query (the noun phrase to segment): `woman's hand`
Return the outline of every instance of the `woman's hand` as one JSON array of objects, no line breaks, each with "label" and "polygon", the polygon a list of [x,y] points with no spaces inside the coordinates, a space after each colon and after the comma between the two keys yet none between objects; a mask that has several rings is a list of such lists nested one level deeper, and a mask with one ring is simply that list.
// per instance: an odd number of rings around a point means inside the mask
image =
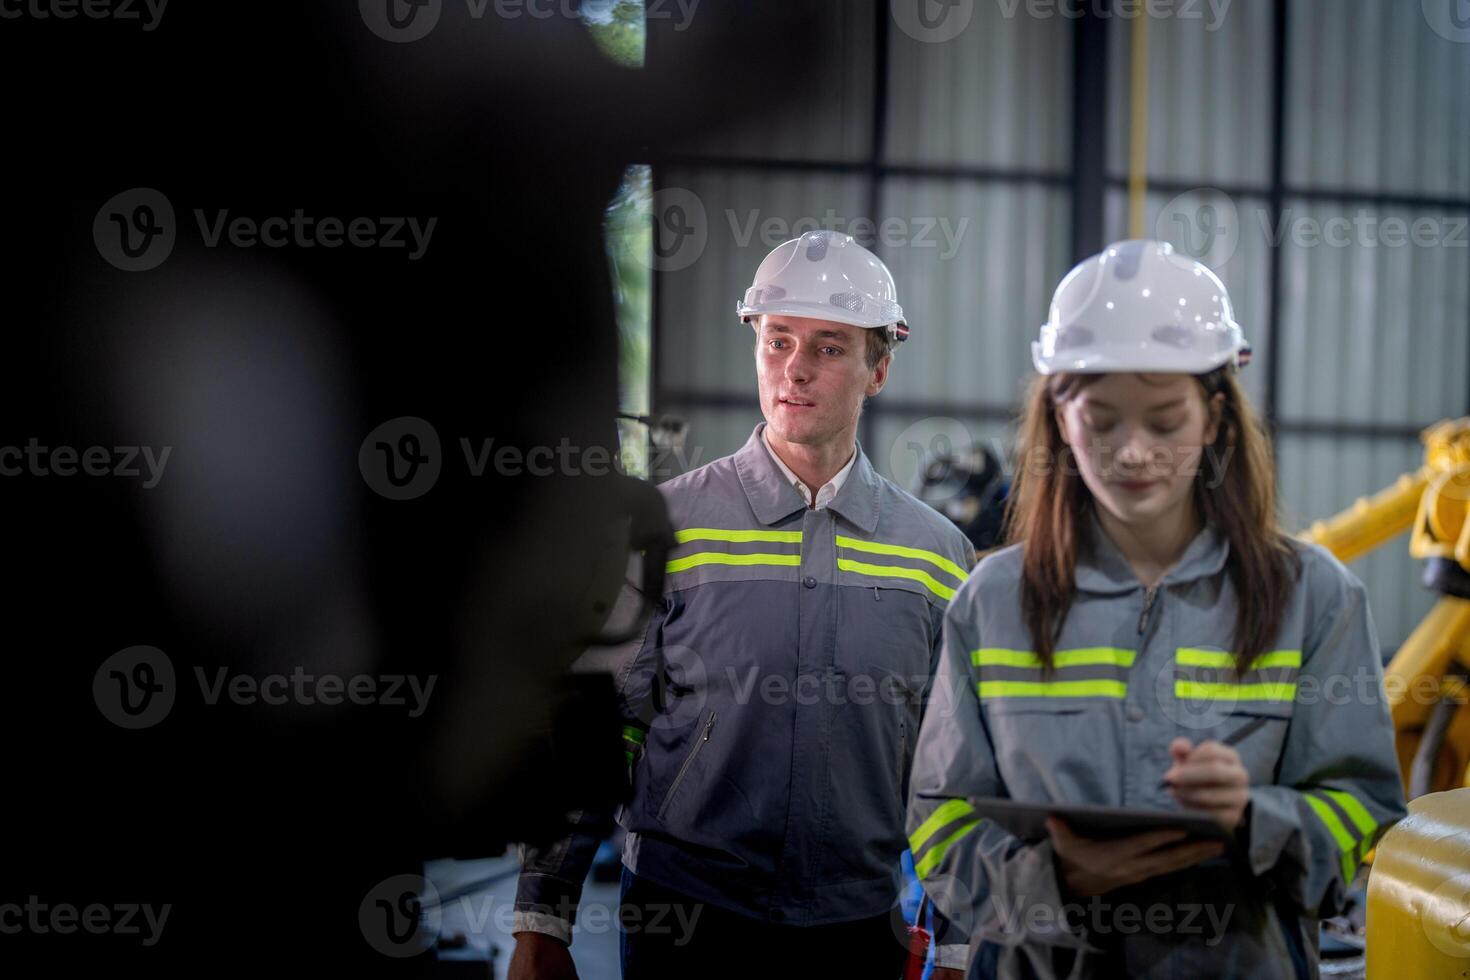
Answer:
[{"label": "woman's hand", "polygon": [[1110,839],[1091,839],[1074,835],[1063,821],[1050,817],[1046,824],[1054,847],[1059,876],[1068,891],[1076,897],[1089,897],[1195,865],[1223,853],[1224,846],[1222,842],[1194,841],[1185,842],[1185,831],[1169,829]]},{"label": "woman's hand", "polygon": [[1196,747],[1186,738],[1176,738],[1169,747],[1175,763],[1163,776],[1175,797],[1184,807],[1203,811],[1215,819],[1229,832],[1234,832],[1240,824],[1249,799],[1249,775],[1235,749],[1215,741],[1206,741]]}]

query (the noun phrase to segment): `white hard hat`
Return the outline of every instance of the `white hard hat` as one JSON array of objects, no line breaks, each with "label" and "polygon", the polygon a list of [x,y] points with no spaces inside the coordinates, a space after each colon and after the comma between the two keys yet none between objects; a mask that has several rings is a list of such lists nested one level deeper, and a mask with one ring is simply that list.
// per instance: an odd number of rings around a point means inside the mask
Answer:
[{"label": "white hard hat", "polygon": [[908,331],[891,272],[879,258],[847,234],[824,230],[808,232],[775,248],[759,265],[752,285],[737,306],[737,313],[745,323],[762,314],[777,314],[837,321],[869,329],[886,328],[894,343],[906,339]]},{"label": "white hard hat", "polygon": [[1033,366],[1043,375],[1061,372],[1100,373],[1123,371],[1205,374],[1227,364],[1243,367],[1250,359],[1250,348],[1235,319],[1226,288],[1213,271],[1201,263],[1175,253],[1171,244],[1150,240],[1132,240],[1115,243],[1075,266],[1055,289],[1048,322],[1040,328],[1040,339],[1032,345]]}]

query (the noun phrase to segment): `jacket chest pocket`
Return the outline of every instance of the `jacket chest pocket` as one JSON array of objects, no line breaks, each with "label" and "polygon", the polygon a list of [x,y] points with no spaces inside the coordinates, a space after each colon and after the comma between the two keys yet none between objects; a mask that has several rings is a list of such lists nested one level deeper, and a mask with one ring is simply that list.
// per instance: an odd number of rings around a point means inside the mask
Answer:
[{"label": "jacket chest pocket", "polygon": [[1048,697],[1016,697],[987,700],[983,705],[997,767],[1010,797],[1019,800],[1067,799],[1076,802],[1113,802],[1118,797],[1122,768],[1119,752],[1121,740],[1115,707],[1095,700]]},{"label": "jacket chest pocket", "polygon": [[909,688],[922,689],[931,673],[931,662],[937,625],[932,605],[923,595],[906,589],[881,586],[849,586],[841,589],[837,620],[837,642],[833,657],[837,670],[851,678],[869,678],[875,684],[892,675],[901,678]]},{"label": "jacket chest pocket", "polygon": [[1262,703],[1240,703],[1220,709],[1208,716],[1208,725],[1202,717],[1197,727],[1184,726],[1180,734],[1198,744],[1204,741],[1223,741],[1238,736],[1241,740],[1232,746],[1249,774],[1251,785],[1268,784],[1276,782],[1276,773],[1292,711],[1291,703]]}]

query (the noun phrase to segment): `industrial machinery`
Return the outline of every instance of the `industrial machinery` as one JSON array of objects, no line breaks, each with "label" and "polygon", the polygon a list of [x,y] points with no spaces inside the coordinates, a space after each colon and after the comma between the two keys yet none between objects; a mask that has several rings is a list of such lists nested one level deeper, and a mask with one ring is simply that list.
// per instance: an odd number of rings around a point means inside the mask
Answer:
[{"label": "industrial machinery", "polygon": [[1401,476],[1394,484],[1370,497],[1361,499],[1334,518],[1313,524],[1303,537],[1332,551],[1341,561],[1351,561],[1409,530],[1411,556],[1425,560],[1424,584],[1439,594],[1439,600],[1395,654],[1385,670],[1385,686],[1396,734],[1398,756],[1408,798],[1470,785],[1470,709],[1467,705],[1466,676],[1470,671],[1470,418],[1442,421],[1422,432],[1426,461],[1418,471]]}]

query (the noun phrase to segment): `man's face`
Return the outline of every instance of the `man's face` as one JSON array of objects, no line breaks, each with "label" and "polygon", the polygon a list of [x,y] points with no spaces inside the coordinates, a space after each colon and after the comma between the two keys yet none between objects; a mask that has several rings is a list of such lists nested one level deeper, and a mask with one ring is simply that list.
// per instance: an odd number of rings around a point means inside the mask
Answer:
[{"label": "man's face", "polygon": [[890,357],[871,370],[867,365],[865,328],[828,320],[767,314],[760,317],[755,355],[761,404],[770,434],[788,443],[814,445],[852,439],[864,397],[877,394],[885,384]]},{"label": "man's face", "polygon": [[1064,440],[1073,449],[1081,477],[1099,504],[1124,525],[1140,526],[1172,515],[1188,503],[1204,448],[1216,439],[1223,395],[1207,403],[1198,382],[1189,374],[1105,374],[1057,407],[1057,420]]}]

